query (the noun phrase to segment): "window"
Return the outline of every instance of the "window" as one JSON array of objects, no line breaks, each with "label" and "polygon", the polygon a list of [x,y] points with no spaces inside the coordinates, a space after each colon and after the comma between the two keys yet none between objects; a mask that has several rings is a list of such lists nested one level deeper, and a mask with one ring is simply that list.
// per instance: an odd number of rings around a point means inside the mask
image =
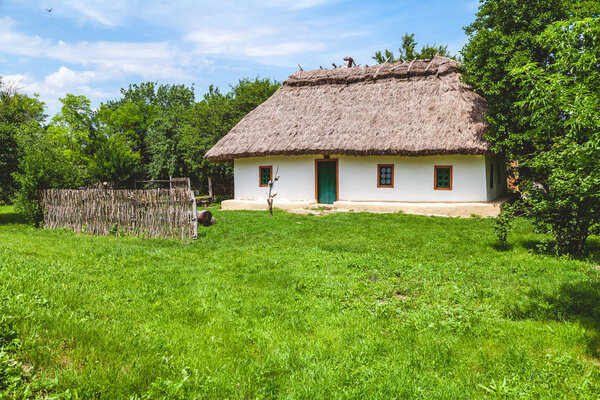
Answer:
[{"label": "window", "polygon": [[490,173],[489,177],[490,183],[490,188],[493,188],[494,186],[494,163],[491,163],[490,166]]},{"label": "window", "polygon": [[434,172],[435,176],[434,187],[435,190],[452,190],[452,166],[434,166]]},{"label": "window", "polygon": [[377,168],[378,170],[377,187],[388,188],[394,188],[394,164],[378,164]]},{"label": "window", "polygon": [[262,187],[267,187],[270,180],[271,182],[272,178],[272,166],[260,166],[259,169],[259,186]]}]

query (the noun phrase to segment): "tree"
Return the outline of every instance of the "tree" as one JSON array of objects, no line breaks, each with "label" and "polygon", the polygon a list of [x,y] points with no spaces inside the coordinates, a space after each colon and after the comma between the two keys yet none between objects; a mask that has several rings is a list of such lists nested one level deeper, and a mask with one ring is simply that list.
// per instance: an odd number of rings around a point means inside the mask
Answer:
[{"label": "tree", "polygon": [[103,139],[100,135],[96,114],[91,108],[91,101],[82,95],[78,96],[67,94],[64,98],[59,99],[62,104],[61,110],[53,117],[50,124],[47,128],[47,136],[57,147],[63,151],[64,156],[80,166],[81,170],[86,170],[89,162],[94,153],[100,148]]},{"label": "tree", "polygon": [[105,139],[91,158],[89,162],[88,169],[89,177],[92,182],[110,182],[116,187],[131,187],[133,182],[140,173],[142,169],[141,158],[139,154],[131,149],[127,142],[121,136],[113,135]]},{"label": "tree", "polygon": [[416,52],[417,43],[414,38],[414,34],[409,34],[407,33],[401,37],[402,42],[397,59],[393,52],[386,49],[383,53],[378,50],[372,58],[379,64],[386,62],[398,62],[422,58],[427,59],[433,58],[436,55],[454,58],[448,51],[447,46],[439,46],[434,43],[433,45],[428,44],[422,47],[421,52]]},{"label": "tree", "polygon": [[[121,89],[122,98],[110,101],[101,105],[98,111],[99,122],[104,128],[109,136],[118,136],[131,150],[139,155],[141,164],[147,166],[150,162],[151,156],[147,146],[147,137],[149,128],[161,109],[156,99],[157,83],[153,82],[147,82],[140,84],[133,84]],[[136,174],[137,178],[147,177],[146,171],[142,169]]]},{"label": "tree", "polygon": [[526,193],[525,202],[529,207],[530,213],[540,228],[556,237],[559,252],[580,256],[589,233],[600,233],[600,76],[597,69],[600,64],[600,20],[596,18],[572,19],[551,24],[538,38],[538,44],[552,55],[552,59],[544,64],[533,62],[512,70],[511,74],[520,88],[518,108],[523,126],[531,127],[524,136],[538,151],[525,153],[520,156],[521,165],[528,170],[522,185]]},{"label": "tree", "polygon": [[183,85],[160,85],[156,94],[156,102],[160,106],[160,110],[149,126],[147,141],[147,148],[150,155],[150,162],[148,166],[149,175],[154,179],[188,175],[186,167],[182,157],[182,150],[180,144],[182,135],[186,128],[186,124],[190,123],[186,116],[194,104],[194,87],[188,88]]},{"label": "tree", "polygon": [[[182,150],[180,146],[180,139],[182,131],[186,129],[188,119],[186,115],[194,107],[195,101],[194,88],[183,85],[160,85],[154,82],[130,85],[127,89],[121,89],[122,98],[102,104],[98,112],[99,121],[106,136],[113,138],[113,145],[127,146],[130,150],[129,156],[135,156],[140,167],[132,170],[126,180],[132,180],[144,178],[167,178],[172,175],[188,175],[188,171],[182,159]],[[129,157],[129,162],[134,162],[133,158]],[[122,155],[126,154],[122,148]]]},{"label": "tree", "polygon": [[0,204],[12,202],[16,190],[17,184],[13,176],[18,170],[21,149],[19,145],[19,134],[34,129],[40,129],[45,118],[44,109],[44,104],[35,97],[29,97],[18,92],[18,85],[5,83],[0,76]]},{"label": "tree", "polygon": [[226,94],[222,94],[217,87],[210,86],[202,101],[198,102],[187,115],[188,122],[181,138],[181,146],[183,153],[183,159],[191,174],[201,178],[199,184],[204,185],[207,177],[217,175],[231,175],[233,171],[231,163],[216,164],[205,159],[204,154],[224,136],[248,113],[270,97],[280,87],[280,83],[267,78],[263,79],[257,78],[253,80],[245,79],[240,80],[237,85],[231,87],[231,91]]},{"label": "tree", "polygon": [[553,234],[560,253],[581,254],[586,237],[597,228],[597,214],[593,205],[597,202],[595,168],[590,158],[596,145],[592,131],[599,132],[589,116],[598,114],[591,102],[595,97],[585,94],[596,89],[597,74],[589,64],[598,55],[593,43],[600,40],[587,17],[597,18],[600,12],[600,5],[597,1],[553,0],[526,1],[508,0],[483,0],[474,23],[465,28],[470,40],[462,50],[464,79],[488,100],[489,108],[486,115],[489,126],[487,138],[495,152],[519,161],[518,174],[528,213],[540,226]]},{"label": "tree", "polygon": [[15,202],[16,209],[24,215],[28,221],[36,225],[40,224],[43,218],[41,208],[39,204],[39,190],[53,188],[76,188],[81,186],[86,182],[87,172],[75,163],[73,159],[67,156],[42,129],[31,129],[19,135],[19,145],[22,150],[19,161],[19,171],[13,174],[18,186]]}]

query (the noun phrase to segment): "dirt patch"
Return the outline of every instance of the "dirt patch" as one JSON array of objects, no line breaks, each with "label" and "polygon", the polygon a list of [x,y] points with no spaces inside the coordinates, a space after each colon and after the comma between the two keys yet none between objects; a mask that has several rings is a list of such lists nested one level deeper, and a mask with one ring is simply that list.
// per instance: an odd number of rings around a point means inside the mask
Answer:
[{"label": "dirt patch", "polygon": [[397,299],[401,301],[406,301],[413,297],[411,296],[405,295],[401,293],[397,292],[395,292],[391,295]]},{"label": "dirt patch", "polygon": [[300,209],[289,210],[290,214],[291,213],[302,215],[313,215],[320,216],[338,213],[342,212],[350,212],[347,210],[343,210],[335,209],[331,206],[318,206],[316,207],[311,207]]},{"label": "dirt patch", "polygon": [[[402,302],[407,301],[412,298],[414,297],[397,292],[395,292],[391,294],[394,298]],[[377,303],[381,305],[388,303],[388,298],[377,298]]]}]

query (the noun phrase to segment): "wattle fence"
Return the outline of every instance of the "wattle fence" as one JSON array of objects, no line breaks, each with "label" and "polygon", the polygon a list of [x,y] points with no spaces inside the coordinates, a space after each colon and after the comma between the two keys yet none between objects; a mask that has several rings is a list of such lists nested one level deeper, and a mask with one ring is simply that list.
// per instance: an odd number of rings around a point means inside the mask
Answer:
[{"label": "wattle fence", "polygon": [[39,193],[44,215],[44,226],[50,228],[69,228],[76,232],[84,232],[99,235],[104,235],[121,233],[158,238],[197,238],[197,224],[196,201],[191,191],[186,188],[169,189],[124,190],[114,189],[48,189]]}]

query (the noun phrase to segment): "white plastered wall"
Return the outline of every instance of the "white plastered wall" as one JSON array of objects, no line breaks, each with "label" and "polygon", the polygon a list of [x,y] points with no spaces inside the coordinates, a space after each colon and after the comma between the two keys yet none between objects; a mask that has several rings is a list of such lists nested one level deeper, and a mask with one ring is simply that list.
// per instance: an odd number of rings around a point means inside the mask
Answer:
[{"label": "white plastered wall", "polygon": [[[487,201],[487,196],[485,178],[485,156],[454,155],[452,156],[406,157],[379,156],[355,157],[341,156],[339,168],[339,194],[340,200],[359,201],[392,201],[415,202],[460,202]],[[452,166],[452,190],[434,190],[434,169],[435,165],[444,166]],[[394,164],[394,188],[377,188],[377,164]]]},{"label": "white plastered wall", "polygon": [[314,170],[315,156],[275,156],[268,157],[237,159],[234,162],[234,191],[236,200],[267,200],[268,187],[259,187],[259,167],[272,165],[273,169],[273,177],[279,165],[280,180],[275,183],[274,189],[277,193],[276,202],[306,201],[315,202],[315,174]]},{"label": "white plastered wall", "polygon": [[[331,155],[332,160],[337,158],[339,163],[339,200],[346,201],[421,202],[489,202],[505,192],[505,186],[495,184],[493,189],[488,188],[489,167],[492,157],[467,155],[412,157],[378,156],[341,156]],[[315,202],[315,159],[322,159],[324,155],[304,155],[300,156],[280,156],[249,158],[234,160],[235,200],[266,201],[268,188],[259,186],[259,166],[273,165],[273,174],[279,165],[280,180],[275,184],[278,202]],[[452,165],[452,190],[434,190],[434,169],[436,165]],[[394,164],[394,188],[377,188],[377,164]]]}]

